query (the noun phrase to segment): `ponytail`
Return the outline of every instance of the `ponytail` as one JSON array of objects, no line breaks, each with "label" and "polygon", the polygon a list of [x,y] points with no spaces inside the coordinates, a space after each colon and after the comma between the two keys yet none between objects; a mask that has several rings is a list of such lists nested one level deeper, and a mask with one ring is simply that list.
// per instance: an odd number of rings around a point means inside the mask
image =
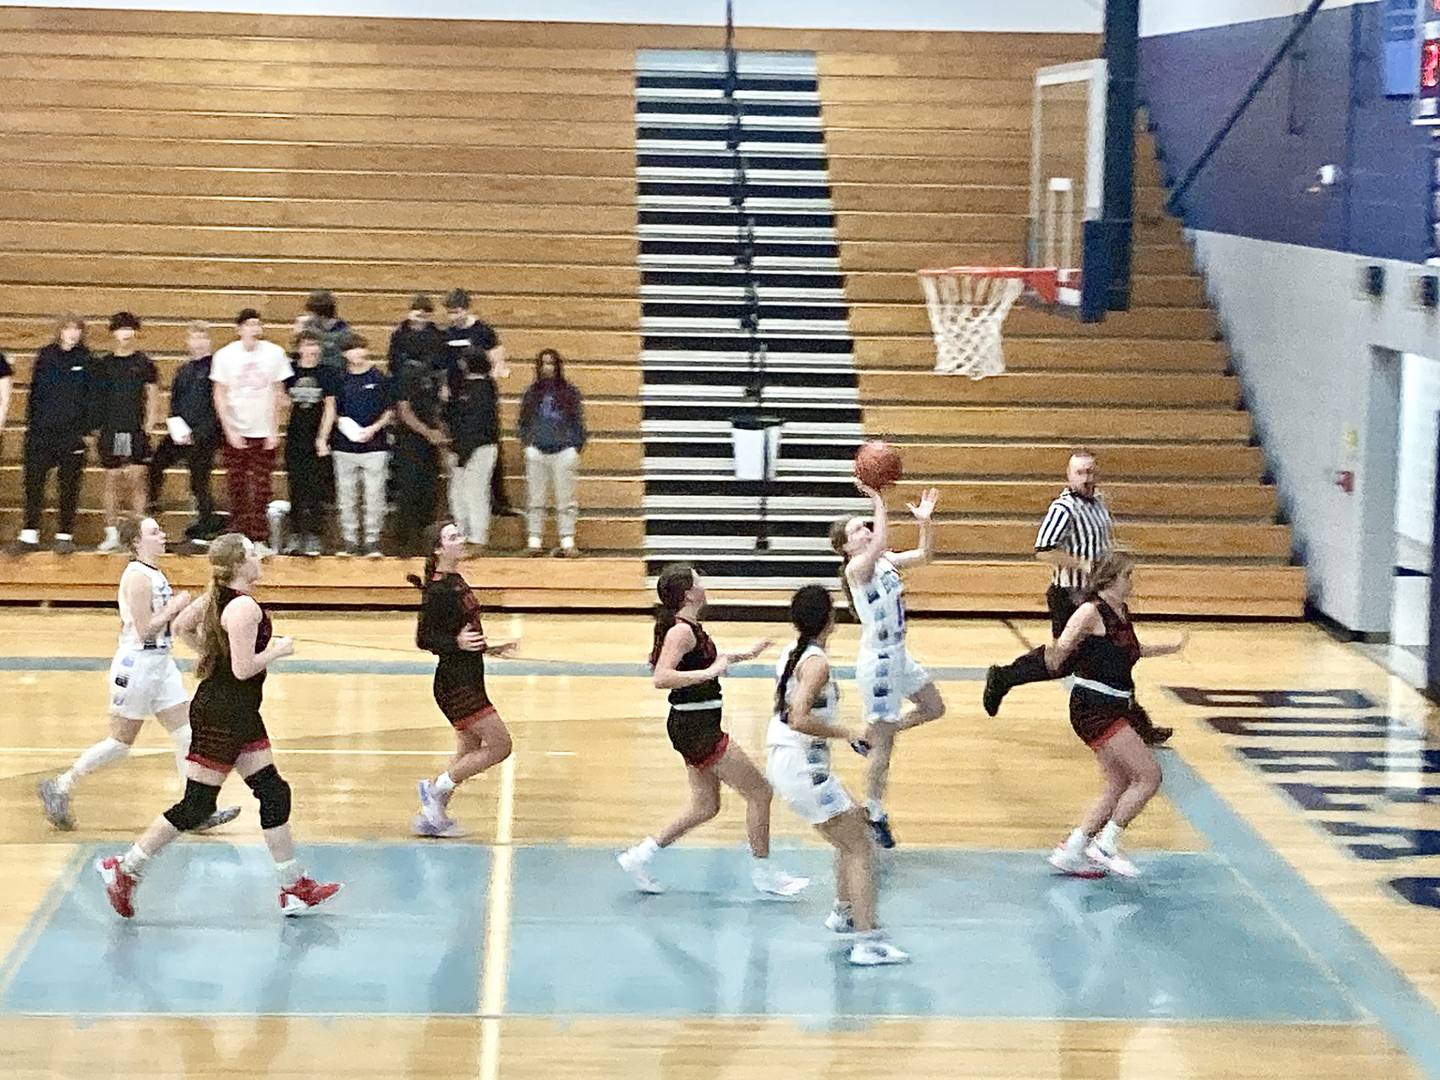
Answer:
[{"label": "ponytail", "polygon": [[222,664],[230,665],[230,650],[228,637],[221,622],[221,590],[233,581],[236,573],[248,557],[246,537],[233,533],[220,537],[211,543],[208,554],[211,571],[211,579],[203,596],[204,606],[198,634],[199,656],[196,667],[196,675],[200,682],[210,677]]},{"label": "ponytail", "polygon": [[832,550],[840,556],[841,561],[838,574],[840,585],[853,616],[856,610],[852,592],[847,573],[849,556],[846,552],[847,532],[851,517],[842,517],[832,522],[829,532],[829,539]]},{"label": "ponytail", "polygon": [[694,569],[687,564],[671,564],[662,569],[657,579],[656,591],[659,602],[656,609],[653,639],[648,664],[652,670],[658,662],[666,635],[676,625],[678,612],[683,605],[685,596],[694,585]]},{"label": "ponytail", "polygon": [[799,633],[798,639],[788,658],[777,685],[774,711],[788,721],[787,695],[788,685],[802,657],[830,623],[833,617],[833,602],[827,589],[818,583],[801,587],[792,597],[790,606],[791,622]]},{"label": "ponytail", "polygon": [[438,563],[438,552],[440,536],[444,529],[451,522],[443,521],[433,523],[426,528],[422,534],[422,539],[427,552],[421,577],[409,573],[404,580],[423,593],[428,584],[434,578]]}]

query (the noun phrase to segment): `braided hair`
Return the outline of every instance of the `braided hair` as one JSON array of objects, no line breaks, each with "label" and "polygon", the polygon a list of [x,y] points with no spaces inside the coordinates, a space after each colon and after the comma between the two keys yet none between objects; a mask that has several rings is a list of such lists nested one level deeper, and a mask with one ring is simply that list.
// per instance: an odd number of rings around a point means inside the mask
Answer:
[{"label": "braided hair", "polygon": [[659,602],[656,610],[653,641],[648,663],[652,670],[658,661],[667,632],[676,624],[678,612],[684,604],[685,596],[694,585],[695,576],[694,569],[690,565],[677,563],[663,567],[657,579],[657,594]]},{"label": "braided hair", "polygon": [[787,716],[786,696],[789,683],[804,653],[826,629],[833,616],[833,603],[828,589],[819,584],[810,584],[802,587],[793,594],[790,604],[790,619],[798,634],[798,639],[787,660],[776,689],[775,712],[783,717]]},{"label": "braided hair", "polygon": [[427,526],[422,535],[422,540],[427,553],[421,577],[411,574],[406,576],[406,581],[423,593],[427,585],[435,577],[441,535],[444,529],[451,523],[447,521],[440,521]]}]

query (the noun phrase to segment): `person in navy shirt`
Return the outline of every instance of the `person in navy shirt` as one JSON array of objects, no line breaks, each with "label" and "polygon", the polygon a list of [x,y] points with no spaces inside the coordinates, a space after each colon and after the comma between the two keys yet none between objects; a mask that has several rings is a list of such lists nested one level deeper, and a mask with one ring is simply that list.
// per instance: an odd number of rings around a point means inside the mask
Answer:
[{"label": "person in navy shirt", "polygon": [[[395,396],[392,381],[371,359],[366,338],[353,332],[344,340],[345,373],[328,392],[319,443],[328,441],[333,457],[343,546],[341,554],[380,557],[380,537],[386,506],[386,481],[390,451],[389,428],[395,412]],[[364,507],[363,545],[358,496],[362,483]]]}]

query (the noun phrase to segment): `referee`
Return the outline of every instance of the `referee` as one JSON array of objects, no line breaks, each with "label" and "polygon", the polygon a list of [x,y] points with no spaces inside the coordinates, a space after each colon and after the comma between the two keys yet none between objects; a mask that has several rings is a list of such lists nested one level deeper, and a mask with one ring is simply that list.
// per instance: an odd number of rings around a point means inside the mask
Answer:
[{"label": "referee", "polygon": [[[1091,567],[1114,548],[1114,522],[1096,483],[1097,472],[1095,454],[1083,446],[1072,451],[1067,466],[1067,485],[1051,503],[1040,526],[1035,543],[1036,558],[1054,567],[1046,596],[1053,639],[1058,640],[1071,617],[1083,601]],[[989,668],[984,693],[984,707],[989,715],[995,716],[1006,693],[1015,686],[1064,677],[1067,672],[1051,672],[1044,664],[1043,647],[1023,655],[1010,664]],[[1133,725],[1148,745],[1159,745],[1169,738],[1174,729],[1153,726],[1143,708],[1136,703]]]}]

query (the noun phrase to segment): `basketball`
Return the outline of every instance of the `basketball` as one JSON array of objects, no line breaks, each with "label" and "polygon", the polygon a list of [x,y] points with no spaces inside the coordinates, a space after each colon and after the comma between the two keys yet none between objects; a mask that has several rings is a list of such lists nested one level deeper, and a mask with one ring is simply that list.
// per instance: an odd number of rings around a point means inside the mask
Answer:
[{"label": "basketball", "polygon": [[855,476],[867,486],[876,490],[880,490],[897,482],[903,476],[903,465],[901,455],[896,448],[881,440],[872,440],[863,444],[856,453],[854,461]]}]

